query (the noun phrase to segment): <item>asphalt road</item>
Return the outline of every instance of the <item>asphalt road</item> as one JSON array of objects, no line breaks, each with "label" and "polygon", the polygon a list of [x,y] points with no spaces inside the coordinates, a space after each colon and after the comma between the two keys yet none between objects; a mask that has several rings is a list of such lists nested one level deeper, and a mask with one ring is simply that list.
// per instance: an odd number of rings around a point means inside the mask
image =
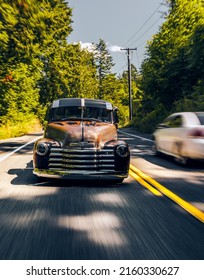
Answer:
[{"label": "asphalt road", "polygon": [[[204,259],[204,224],[166,196],[156,196],[130,176],[121,185],[109,186],[102,183],[96,182],[49,180],[40,183],[32,173],[32,154],[33,142],[18,150],[23,145],[30,142],[40,135],[33,134],[0,142],[0,260],[7,260],[51,260],[67,259],[84,260],[133,260],[181,260]],[[121,129],[120,138],[124,139],[130,144],[131,152],[131,163],[167,188],[199,209],[204,212],[204,166],[197,164],[187,168],[181,167],[168,158],[156,158],[151,151],[152,142],[147,140],[148,135],[139,135],[143,138],[134,137],[133,134],[138,136],[137,132],[129,129]]]}]

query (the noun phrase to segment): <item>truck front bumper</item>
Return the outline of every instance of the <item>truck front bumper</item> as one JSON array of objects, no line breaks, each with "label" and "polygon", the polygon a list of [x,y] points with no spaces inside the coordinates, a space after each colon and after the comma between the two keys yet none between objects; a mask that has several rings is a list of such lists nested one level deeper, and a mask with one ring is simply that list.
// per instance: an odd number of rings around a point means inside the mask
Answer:
[{"label": "truck front bumper", "polygon": [[128,173],[121,172],[115,171],[117,172],[109,171],[111,172],[105,171],[65,171],[55,170],[39,169],[35,168],[32,173],[39,177],[52,178],[64,179],[79,180],[83,180],[81,179],[88,180],[116,180],[121,181],[126,178],[128,177]]}]

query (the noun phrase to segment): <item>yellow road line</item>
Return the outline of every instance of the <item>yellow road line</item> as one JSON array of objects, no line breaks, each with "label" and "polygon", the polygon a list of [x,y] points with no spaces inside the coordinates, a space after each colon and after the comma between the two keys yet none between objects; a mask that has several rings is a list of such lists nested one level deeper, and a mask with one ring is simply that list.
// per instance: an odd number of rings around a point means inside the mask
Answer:
[{"label": "yellow road line", "polygon": [[144,180],[139,176],[131,170],[130,169],[129,173],[131,177],[132,177],[140,183],[140,184],[149,189],[149,191],[151,191],[154,195],[161,196],[162,196],[162,193],[150,185]]},{"label": "yellow road line", "polygon": [[135,173],[144,180],[148,182],[154,187],[169,198],[175,202],[188,212],[199,220],[203,223],[204,223],[204,212],[203,212],[196,207],[189,203],[184,200],[177,195],[172,192],[168,189],[163,186],[153,179],[148,176],[138,169],[131,164],[130,167],[130,171]]}]

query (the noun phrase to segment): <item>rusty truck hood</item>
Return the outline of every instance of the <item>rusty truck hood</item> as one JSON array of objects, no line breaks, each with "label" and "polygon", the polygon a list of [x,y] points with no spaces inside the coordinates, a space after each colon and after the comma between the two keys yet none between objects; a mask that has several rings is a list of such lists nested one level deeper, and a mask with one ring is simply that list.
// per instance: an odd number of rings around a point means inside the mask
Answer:
[{"label": "rusty truck hood", "polygon": [[45,138],[50,138],[55,140],[59,142],[62,147],[68,147],[81,142],[91,143],[95,145],[95,147],[102,147],[107,141],[112,140],[117,140],[117,130],[115,125],[110,123],[97,122],[93,121],[86,121],[82,122],[78,120],[73,120],[71,121],[60,121],[51,123],[46,127],[45,134]]}]

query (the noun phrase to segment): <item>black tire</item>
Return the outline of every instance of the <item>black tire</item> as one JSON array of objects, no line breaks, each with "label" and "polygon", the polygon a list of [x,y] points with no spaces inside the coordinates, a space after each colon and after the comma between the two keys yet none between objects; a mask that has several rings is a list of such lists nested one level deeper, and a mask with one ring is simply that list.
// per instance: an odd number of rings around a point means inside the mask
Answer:
[{"label": "black tire", "polygon": [[178,164],[182,166],[187,166],[189,163],[189,159],[187,157],[183,156],[181,156],[179,155],[178,157],[174,157],[174,161]]},{"label": "black tire", "polygon": [[114,180],[110,180],[106,181],[107,185],[118,185],[122,183],[124,179],[112,179]]},{"label": "black tire", "polygon": [[182,155],[182,151],[183,145],[182,143],[175,143],[175,150],[176,156],[174,157],[174,161],[178,164],[182,166],[186,166],[190,163],[189,162],[188,156],[187,158],[185,155]]}]

